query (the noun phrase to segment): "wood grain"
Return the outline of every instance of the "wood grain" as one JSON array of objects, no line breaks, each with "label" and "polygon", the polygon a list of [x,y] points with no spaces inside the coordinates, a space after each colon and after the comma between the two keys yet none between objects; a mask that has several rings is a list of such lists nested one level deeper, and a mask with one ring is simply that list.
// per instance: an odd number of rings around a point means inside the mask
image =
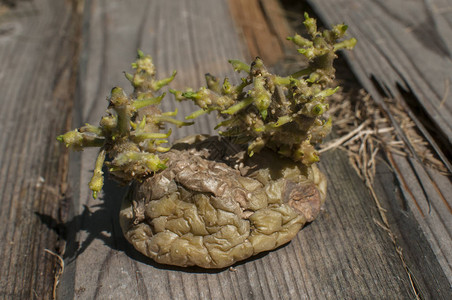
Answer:
[{"label": "wood grain", "polygon": [[[322,166],[329,178],[328,200],[324,211],[318,219],[301,231],[295,240],[275,251],[263,254],[227,269],[207,271],[195,268],[184,269],[159,265],[137,253],[123,238],[117,219],[120,204],[124,190],[107,180],[103,196],[98,200],[93,200],[87,188],[96,151],[82,153],[80,178],[75,179],[80,188],[74,195],[76,213],[67,223],[73,231],[69,236],[66,258],[66,269],[58,293],[62,299],[78,298],[191,299],[295,299],[364,298],[373,297],[407,299],[414,297],[412,285],[388,235],[373,219],[378,219],[378,212],[365,186],[355,174],[343,153],[335,152],[324,156]],[[180,71],[174,83],[176,87],[190,86],[196,87],[202,84],[202,73],[209,72],[221,76],[232,75],[226,60],[231,57],[242,59],[248,56],[240,42],[225,1],[173,1],[145,1],[125,2],[119,1],[86,1],[84,16],[85,31],[80,74],[80,115],[76,118],[95,122],[105,109],[104,99],[112,85],[127,85],[120,72],[129,69],[127,62],[132,60],[137,47],[153,55],[160,75],[166,76],[174,69]],[[417,285],[427,291],[427,298],[446,298],[444,292],[430,287],[428,280],[441,269],[433,262],[429,276],[420,276]],[[198,120],[196,126],[176,132],[176,137],[198,132],[212,133],[213,118]],[[169,101],[164,104],[165,109],[178,108],[182,116],[194,108]],[[439,277],[437,286],[448,285],[443,277]]]},{"label": "wood grain", "polygon": [[[446,1],[394,1],[338,2],[322,0],[309,1],[317,13],[327,25],[344,22],[350,26],[350,34],[358,39],[358,45],[352,53],[344,53],[352,69],[360,82],[378,103],[385,109],[384,97],[392,97],[402,105],[429,142],[432,149],[442,146],[438,153],[446,152],[450,154],[452,95],[447,92],[451,76],[452,63],[449,33],[451,32],[452,16],[450,12],[451,5]],[[452,283],[452,200],[452,187],[449,176],[445,176],[426,166],[417,158],[412,156],[408,158],[394,155],[391,163],[402,188],[407,204],[411,209],[450,283]],[[410,142],[405,138],[408,153],[412,154]],[[450,164],[450,158],[443,155],[445,165]],[[393,126],[399,126],[396,121]]]},{"label": "wood grain", "polygon": [[[0,119],[1,174],[0,179],[0,218],[2,222],[0,229],[0,267],[2,271],[0,282],[0,298],[11,299],[51,299],[54,282],[54,275],[57,270],[57,258],[44,249],[59,253],[58,235],[53,227],[59,219],[59,209],[63,203],[67,185],[67,152],[59,145],[55,139],[62,129],[69,128],[68,122],[75,86],[74,62],[78,56],[77,33],[77,16],[71,1],[55,1],[37,0],[30,2],[20,2],[14,7],[3,6],[0,15],[0,68],[1,72],[0,89],[2,91]],[[43,222],[42,215],[50,218]]]},{"label": "wood grain", "polygon": [[[394,174],[383,162],[379,166],[374,187],[388,218],[391,232],[397,236],[397,245],[404,253],[400,256],[386,228],[381,226],[379,212],[366,186],[355,173],[343,151],[333,151],[322,156],[321,168],[328,176],[328,199],[320,217],[301,231],[293,241],[272,252],[262,254],[227,269],[207,270],[196,268],[177,268],[157,264],[135,251],[124,239],[118,221],[118,213],[125,189],[106,179],[103,195],[97,200],[92,199],[88,186],[97,150],[68,154],[54,140],[58,134],[87,122],[96,124],[107,107],[106,98],[113,86],[129,86],[122,73],[129,70],[138,48],[152,55],[161,79],[175,70],[179,71],[172,88],[198,87],[204,84],[203,74],[209,72],[220,77],[229,76],[232,81],[238,79],[227,62],[230,58],[248,60],[252,54],[241,24],[231,8],[233,0],[186,0],[172,1],[140,0],[130,1],[108,0],[62,1],[35,0],[19,2],[15,10],[0,10],[0,84],[2,109],[0,113],[1,185],[0,216],[5,225],[0,228],[0,265],[2,269],[0,280],[0,299],[50,299],[58,260],[44,249],[64,254],[65,267],[58,289],[58,299],[387,299],[415,299],[415,292],[423,299],[450,299],[452,295],[446,266],[450,264],[450,218],[438,193],[425,185],[430,175],[446,195],[452,194],[449,179],[404,158],[395,158],[402,172]],[[272,36],[288,34],[281,7],[276,0],[256,0],[258,9],[244,16],[261,15],[250,20],[259,20]],[[215,116],[206,116],[197,120],[195,126],[173,131],[173,140],[196,132],[214,134]],[[422,219],[409,199],[410,195],[395,179],[403,172],[408,185],[422,202],[422,210],[428,211],[426,197],[431,198],[432,212]],[[448,35],[449,13],[445,3],[436,2],[433,11],[441,16],[434,20],[440,36]],[[163,101],[163,110],[179,109],[179,119],[197,109],[189,103],[177,103],[169,97]],[[371,71],[356,66],[352,67],[365,87],[376,89],[365,80]],[[265,53],[283,58],[287,51],[280,42],[264,42],[264,46],[277,45],[282,49]],[[442,46],[427,53],[450,50],[450,41],[443,39]],[[384,65],[369,59],[369,67],[379,70]],[[371,2],[381,8],[396,5],[388,2]],[[329,2],[330,6],[341,5],[346,9],[349,1]],[[329,10],[325,8],[324,21],[329,22]],[[388,72],[387,80],[401,78]],[[243,10],[252,4],[241,2]],[[366,11],[369,21],[374,16]],[[393,19],[392,9],[386,11]]]},{"label": "wood grain", "polygon": [[360,2],[352,1],[323,1],[309,1],[319,14],[329,23],[346,22],[350,27],[350,34],[354,36],[359,40],[360,44],[352,54],[346,54],[352,63],[352,68],[364,86],[370,90],[372,77],[390,96],[398,96],[402,90],[414,95],[418,103],[433,122],[435,131],[445,140],[445,145],[450,147],[452,136],[452,126],[449,121],[452,116],[452,93],[447,92],[452,79],[452,54],[450,46],[450,33],[452,29],[452,16],[450,12],[451,4],[447,1],[383,1],[385,0]]},{"label": "wood grain", "polygon": [[249,56],[247,59],[253,59],[257,56],[261,57],[268,65],[273,65],[284,58],[287,46],[291,44],[285,38],[290,35],[289,27],[283,11],[278,1],[272,0],[228,0],[229,5],[232,18],[234,19],[240,34],[248,48]]}]

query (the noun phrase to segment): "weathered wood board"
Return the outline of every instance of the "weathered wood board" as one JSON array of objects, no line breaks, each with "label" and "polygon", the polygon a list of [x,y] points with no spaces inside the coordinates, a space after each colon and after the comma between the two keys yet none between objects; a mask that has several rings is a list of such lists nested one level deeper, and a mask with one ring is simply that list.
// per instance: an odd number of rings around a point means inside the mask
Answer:
[{"label": "weathered wood board", "polygon": [[67,170],[68,158],[66,150],[54,139],[65,128],[69,129],[75,89],[78,31],[79,26],[75,9],[69,1],[53,1],[39,0],[27,2],[21,0],[15,8],[0,2],[0,141],[1,154],[0,159],[0,223],[0,299],[52,299],[54,276],[58,259],[45,249],[58,253],[58,236],[52,227],[57,223],[46,217],[50,216],[58,222],[59,209],[64,207],[64,196],[67,186]]},{"label": "weathered wood board", "polygon": [[[309,1],[323,19],[331,24],[346,21],[350,28],[350,33],[358,39],[362,45],[361,49],[350,54],[346,54],[351,62],[351,66],[358,78],[367,89],[381,88],[391,96],[397,97],[401,92],[412,93],[415,97],[421,108],[433,123],[434,129],[445,141],[450,148],[452,140],[452,126],[450,122],[452,115],[452,95],[449,91],[452,80],[452,45],[450,37],[452,33],[452,17],[450,1],[445,0],[423,1],[419,0],[413,1],[333,1],[324,0],[320,1]],[[373,88],[371,84],[379,84]]]},{"label": "weathered wood board", "polygon": [[[447,237],[450,216],[432,201],[436,216],[444,221],[443,227],[435,227],[438,223],[427,218],[423,227],[413,206],[404,206],[405,197],[393,173],[384,163],[379,165],[374,187],[404,256],[399,254],[386,230],[380,226],[380,214],[366,187],[349,164],[347,156],[341,151],[329,152],[322,156],[321,168],[329,176],[328,199],[320,217],[301,231],[292,242],[270,253],[265,253],[227,269],[213,270],[175,268],[157,264],[136,252],[124,239],[117,218],[124,190],[108,179],[99,200],[94,200],[87,188],[97,151],[71,152],[68,175],[68,157],[54,139],[60,133],[85,122],[96,123],[106,108],[106,98],[113,86],[129,87],[122,71],[128,71],[138,48],[152,55],[160,78],[166,77],[177,69],[178,75],[172,84],[173,88],[198,87],[204,84],[203,74],[209,72],[220,77],[237,78],[226,60],[233,58],[248,60],[263,45],[249,43],[255,29],[274,34],[290,31],[283,23],[279,1],[187,0],[172,1],[140,0],[128,1],[110,0],[60,1],[18,1],[17,7],[0,13],[0,89],[3,93],[0,129],[2,197],[0,201],[0,214],[6,225],[1,227],[0,263],[3,271],[0,280],[0,298],[51,299],[55,273],[59,270],[57,258],[43,249],[48,249],[63,256],[65,261],[64,274],[59,278],[58,299],[408,299],[419,298],[426,299],[450,299],[451,291],[445,268],[450,257],[445,246],[451,240],[437,239],[437,248],[431,245],[435,237]],[[173,131],[173,140],[196,132],[214,134],[215,116],[197,119],[195,126]],[[197,108],[189,104],[173,102],[169,97],[164,99],[163,109],[172,111],[177,107],[181,118]],[[269,60],[273,54],[284,58],[287,45],[279,39],[274,51],[265,52]],[[436,180],[450,190],[450,179],[434,175]],[[251,14],[242,14],[247,7],[254,7]],[[241,6],[242,20],[236,20]],[[364,73],[354,68],[358,78]],[[245,25],[254,30],[242,31]],[[67,243],[64,249],[58,238]],[[401,164],[400,169],[413,167]]]},{"label": "weathered wood board", "polygon": [[[104,200],[93,201],[86,188],[91,164],[94,159],[94,154],[83,156],[82,161],[88,166],[82,167],[80,200],[91,207],[92,213],[85,213],[77,238],[79,242],[91,243],[78,249],[79,254],[76,260],[68,264],[66,276],[70,276],[71,280],[63,279],[60,293],[64,297],[102,298],[113,295],[117,297],[150,297],[154,295],[160,298],[294,298],[363,297],[367,295],[377,295],[385,297],[413,297],[411,283],[387,235],[373,220],[379,217],[364,185],[354,176],[343,155],[336,153],[325,159],[327,171],[330,177],[330,199],[338,199],[328,203],[321,218],[304,230],[294,242],[277,251],[236,266],[235,270],[205,271],[197,269],[185,270],[157,265],[139,255],[125,243],[115,218],[117,214],[122,192],[110,185],[104,194],[105,201],[114,202],[105,205]],[[153,54],[157,67],[164,76],[174,69],[179,70],[179,78],[175,80],[174,85],[202,85],[202,74],[208,71],[217,75],[231,74],[226,62],[228,57],[243,58],[243,52],[227,10],[227,4],[192,2],[180,2],[177,9],[169,4],[141,4],[143,17],[132,22],[126,12],[130,7],[92,2],[90,24],[99,23],[98,15],[109,20],[112,25],[103,27],[104,52],[100,52],[104,66],[108,69],[125,60],[120,58],[126,47],[132,54],[137,46]],[[440,297],[441,293],[430,287],[429,281],[437,275],[440,266],[433,261],[432,269],[420,274],[416,284],[428,295]],[[90,115],[85,115],[85,119],[96,120],[104,109],[104,104],[87,95],[83,107],[90,107]],[[120,75],[109,71],[107,76],[94,76],[102,79],[103,84],[93,84],[97,88],[105,85],[104,94],[108,94],[107,81],[120,81]],[[211,133],[212,123],[208,119],[199,124],[207,133]],[[143,30],[136,34],[117,28],[113,24]],[[342,188],[349,182],[358,183],[359,188],[352,190]],[[88,48],[86,57],[93,60],[96,52]],[[206,22],[201,9],[208,13],[214,22]],[[328,163],[339,155],[339,165]],[[122,48],[111,47],[117,41],[121,41]],[[190,109],[183,107],[180,111],[184,114]],[[92,29],[89,35],[101,34]],[[127,19],[127,24],[120,23],[121,18]],[[209,31],[205,31],[204,22],[209,25]],[[109,79],[108,76],[117,76],[117,79]],[[86,66],[97,66],[88,62]],[[444,277],[439,277],[444,284]],[[84,81],[89,82],[89,76]]]},{"label": "weathered wood board", "polygon": [[[448,1],[334,1],[309,1],[322,20],[328,25],[344,22],[350,27],[350,35],[357,37],[359,41],[353,52],[344,53],[352,69],[361,83],[377,102],[384,106],[383,97],[393,97],[402,104],[413,119],[417,121],[419,131],[424,133],[432,146],[442,146],[441,152],[450,155],[452,133],[451,129],[452,105],[452,95],[449,91],[452,74],[452,51],[451,44],[452,4]],[[405,158],[395,155],[392,163],[406,200],[441,264],[443,270],[452,284],[452,188],[449,176],[444,176],[424,165],[414,157]],[[450,157],[444,157],[446,164],[450,164]]]}]

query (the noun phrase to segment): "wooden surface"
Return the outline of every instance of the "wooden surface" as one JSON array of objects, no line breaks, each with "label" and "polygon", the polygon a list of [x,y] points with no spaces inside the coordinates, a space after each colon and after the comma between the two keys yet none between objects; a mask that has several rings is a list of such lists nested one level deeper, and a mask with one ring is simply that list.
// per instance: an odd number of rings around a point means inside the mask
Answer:
[{"label": "wooden surface", "polygon": [[352,68],[364,86],[370,91],[376,88],[380,88],[389,95],[398,97],[402,92],[414,95],[412,106],[419,105],[419,110],[423,110],[432,123],[432,127],[438,136],[442,136],[449,152],[452,139],[452,94],[449,89],[452,82],[452,44],[451,40],[452,32],[452,3],[446,0],[418,1],[392,1],[388,0],[370,1],[322,1],[309,1],[326,22],[331,24],[346,21],[350,27],[350,31],[361,43],[361,49],[348,56],[352,62]]},{"label": "wooden surface", "polygon": [[[421,187],[432,175],[449,202],[452,194],[450,179],[405,158],[396,158],[406,183],[425,211],[425,217],[420,216],[398,174],[391,171],[387,164],[379,163],[374,188],[385,210],[391,232],[397,239],[396,247],[387,230],[381,226],[381,216],[367,188],[349,164],[346,154],[339,150],[322,155],[321,169],[328,175],[328,199],[319,218],[302,230],[292,242],[272,252],[263,254],[227,269],[218,270],[184,269],[158,265],[135,251],[123,238],[117,219],[119,208],[125,189],[108,180],[100,199],[93,200],[87,186],[97,152],[70,153],[71,158],[53,138],[69,128],[88,122],[95,123],[106,109],[106,97],[113,86],[129,86],[121,71],[128,71],[138,48],[152,55],[161,79],[177,69],[178,74],[171,87],[178,88],[202,86],[204,72],[236,78],[227,62],[229,58],[248,59],[265,44],[280,49],[265,53],[271,58],[273,52],[283,59],[287,54],[283,41],[275,46],[271,39],[256,43],[267,29],[271,33],[293,30],[281,25],[281,11],[302,16],[291,1],[182,0],[176,1],[137,0],[131,1],[105,0],[65,1],[34,0],[18,2],[16,7],[1,6],[0,15],[0,85],[2,109],[0,113],[1,177],[0,215],[3,222],[0,238],[0,297],[8,299],[51,299],[55,273],[59,272],[58,259],[44,249],[63,255],[65,262],[64,275],[59,278],[58,295],[60,299],[381,299],[433,299],[452,298],[450,238],[451,217],[437,193]],[[325,23],[345,22],[363,43],[348,58],[358,79],[378,99],[377,90],[369,84],[370,73],[389,88],[395,85],[389,78],[396,78],[414,91],[424,90],[423,76],[410,75],[410,82],[397,67],[381,78],[380,63],[362,64],[368,47],[375,50],[375,45],[387,45],[384,38],[368,38],[374,29],[355,22],[352,8],[373,5],[381,10],[365,10],[368,22],[376,23],[383,10],[391,19],[403,15],[396,3],[405,1],[378,1],[369,2],[312,0],[312,6]],[[216,118],[212,116],[197,120],[195,126],[173,132],[173,139],[193,133],[212,133]],[[452,123],[446,114],[452,102],[445,100],[443,111],[427,114],[438,127],[444,126],[442,133],[450,138],[447,132]],[[189,104],[176,104],[167,97],[163,105],[167,111],[179,107],[179,117],[196,109]],[[441,34],[447,34],[448,7],[439,5],[441,18],[434,18]],[[442,87],[435,83],[427,89],[423,104]],[[437,62],[440,56],[430,49],[420,49],[430,61]],[[438,63],[435,74],[451,74],[447,63]],[[238,17],[237,10],[253,7],[252,18]],[[400,57],[385,56],[386,61],[394,66],[401,64]],[[420,7],[417,1],[410,1],[410,13],[414,15]],[[397,33],[400,27],[384,24],[386,31]],[[418,65],[403,65],[408,72],[414,72]],[[449,40],[444,40],[441,50],[451,49]],[[398,49],[409,57],[411,47]],[[431,199],[432,213],[428,213],[427,197]],[[417,18],[402,17],[415,25]],[[331,13],[332,7],[339,12],[337,17]],[[419,58],[413,57],[406,61],[417,62]]]},{"label": "wooden surface", "polygon": [[[354,52],[344,53],[352,69],[360,82],[384,110],[388,110],[383,98],[392,97],[403,106],[405,110],[416,123],[418,131],[430,142],[431,148],[437,152],[437,158],[444,157],[445,164],[450,166],[452,130],[452,95],[449,91],[452,80],[452,3],[448,1],[366,1],[358,2],[350,1],[349,6],[339,2],[320,0],[310,2],[315,11],[327,25],[345,22],[350,27],[350,33],[360,41]],[[390,161],[405,196],[406,201],[439,261],[444,272],[452,285],[452,190],[449,177],[443,176],[421,163],[421,158],[411,155],[407,158],[396,155]],[[408,141],[407,148],[412,147],[412,141],[400,135],[402,140]],[[401,124],[393,120],[393,125],[400,128]],[[404,230],[410,231],[411,227]]]},{"label": "wooden surface", "polygon": [[[70,119],[74,97],[78,52],[78,20],[71,3],[67,1],[24,1],[15,7],[2,5],[0,11],[0,100],[2,109],[0,111],[0,192],[0,269],[0,299],[51,299],[57,262],[57,258],[45,249],[55,252],[60,252],[57,232],[53,228],[59,220],[59,210],[65,206],[65,199],[68,157],[66,150],[58,144],[55,138],[62,130],[70,128]],[[48,221],[43,223],[41,216]]]}]

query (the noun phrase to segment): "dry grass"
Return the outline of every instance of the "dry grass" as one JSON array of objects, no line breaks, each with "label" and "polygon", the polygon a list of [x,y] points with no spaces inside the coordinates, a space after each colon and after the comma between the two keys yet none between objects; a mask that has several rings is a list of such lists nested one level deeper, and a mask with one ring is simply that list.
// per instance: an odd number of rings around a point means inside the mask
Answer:
[{"label": "dry grass", "polygon": [[[383,158],[377,154],[382,151],[387,159],[387,163],[391,166],[394,171],[400,174],[400,171],[392,158],[394,154],[405,156],[411,155],[404,142],[396,135],[395,130],[390,121],[365,91],[360,91],[357,98],[346,94],[337,94],[332,97],[330,113],[333,117],[333,124],[335,124],[335,130],[339,137],[321,145],[320,153],[335,149],[341,149],[347,153],[350,163],[356,172],[366,185],[378,209],[382,221],[374,220],[375,223],[387,232],[394,246],[396,252],[400,258],[410,280],[415,296],[419,300],[419,292],[413,276],[405,262],[402,248],[398,245],[396,237],[390,228],[386,213],[373,187],[376,170],[377,160]],[[415,124],[404,111],[402,107],[393,100],[386,100],[388,106],[392,115],[401,128],[422,162],[444,174],[448,174],[447,169],[440,160],[436,158],[429,147],[429,143],[423,139],[417,130]],[[402,176],[400,180],[405,190],[411,193]],[[411,195],[422,216],[424,215],[415,197]]]},{"label": "dry grass", "polygon": [[[377,154],[380,150],[394,154],[405,156],[410,155],[404,142],[398,138],[389,120],[382,111],[364,91],[360,91],[359,95],[359,99],[353,99],[348,95],[335,95],[331,100],[331,107],[330,114],[334,117],[335,130],[340,136],[340,137],[322,145],[320,152],[324,152],[332,149],[339,148],[344,150],[349,154],[350,162],[361,178],[368,177],[372,184],[375,174],[375,170]],[[404,111],[402,107],[393,100],[387,99],[387,104],[393,116],[400,126],[423,163],[435,169],[441,173],[447,175],[448,173],[446,168],[440,160],[436,158],[431,150],[427,141],[423,139],[416,129],[415,124]]]},{"label": "dry grass", "polygon": [[55,273],[54,279],[54,283],[52,291],[52,299],[56,299],[57,293],[57,287],[59,283],[60,278],[64,271],[64,265],[65,267],[64,261],[62,257],[56,253],[50,250],[46,249],[43,250],[48,253],[57,258],[58,264],[58,269]]}]

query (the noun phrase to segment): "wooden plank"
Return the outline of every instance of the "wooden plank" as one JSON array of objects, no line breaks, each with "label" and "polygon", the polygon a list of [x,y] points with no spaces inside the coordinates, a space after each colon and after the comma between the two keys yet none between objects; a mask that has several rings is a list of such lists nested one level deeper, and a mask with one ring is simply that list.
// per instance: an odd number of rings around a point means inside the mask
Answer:
[{"label": "wooden plank", "polygon": [[285,49],[289,43],[285,38],[289,35],[288,25],[280,5],[275,0],[232,0],[228,1],[231,13],[246,44],[251,58],[258,56],[262,58],[268,65],[273,65],[284,57],[285,53]]},{"label": "wooden plank", "polygon": [[[451,77],[452,62],[450,52],[450,40],[446,34],[450,32],[452,16],[448,10],[450,3],[438,1],[412,1],[408,4],[402,1],[370,1],[364,2],[319,0],[310,2],[326,25],[345,21],[350,27],[350,34],[358,38],[359,42],[353,53],[344,53],[359,81],[372,96],[374,100],[384,106],[383,97],[388,96],[393,97],[403,104],[410,117],[416,121],[421,132],[429,125],[428,121],[435,125],[433,138],[427,131],[425,135],[434,148],[437,142],[443,146],[443,151],[449,152],[451,135],[451,95],[446,90]],[[408,205],[427,239],[450,283],[452,283],[452,259],[451,246],[452,226],[451,191],[450,177],[442,175],[421,163],[419,159],[402,157],[395,155],[391,161]],[[444,158],[446,164],[450,164],[449,158]],[[404,93],[400,88],[413,94]],[[426,125],[421,124],[426,121]]]},{"label": "wooden plank", "polygon": [[366,88],[371,85],[370,79],[372,78],[392,95],[396,96],[400,94],[400,88],[414,95],[419,104],[432,121],[438,134],[444,141],[446,149],[450,147],[452,136],[452,125],[450,121],[452,114],[452,94],[447,92],[452,78],[451,72],[452,64],[449,36],[444,34],[451,33],[452,16],[450,12],[450,4],[446,1],[411,1],[407,3],[403,1],[368,1],[359,3],[354,1],[309,1],[327,23],[347,22],[350,27],[350,33],[359,39],[360,44],[353,54],[346,54],[352,63],[353,70],[359,75],[359,79]]},{"label": "wooden plank", "polygon": [[[84,18],[85,30],[81,67],[80,110],[83,113],[75,118],[80,121],[79,125],[86,121],[95,123],[105,110],[105,98],[113,85],[128,86],[128,82],[123,78],[122,71],[130,69],[130,63],[135,57],[137,48],[141,48],[144,52],[152,54],[160,76],[167,76],[175,69],[179,70],[173,87],[198,86],[203,82],[203,74],[209,71],[215,74],[224,75],[233,74],[226,58],[234,57],[239,58],[243,56],[241,45],[237,43],[232,22],[223,12],[228,10],[226,2],[207,4],[201,1],[168,2],[152,1],[137,1],[132,4],[119,1],[90,1],[85,4]],[[95,208],[101,202],[93,200],[86,187],[89,179],[95,152],[86,150],[82,155],[82,169],[79,181],[81,190],[74,193],[76,211],[74,219],[67,220],[75,225],[76,243],[68,246],[67,256],[69,260],[60,292],[62,298],[81,297],[90,297],[106,295],[120,295],[121,290],[112,290],[104,283],[112,280],[111,276],[119,273],[115,271],[105,277],[100,276],[110,268],[116,269],[116,263],[125,264],[133,269],[130,274],[137,271],[153,286],[147,287],[154,296],[169,297],[173,292],[168,280],[170,272],[144,266],[141,271],[136,269],[137,262],[143,261],[143,257],[137,257],[135,262],[121,250],[119,260],[114,259],[110,264],[111,258],[117,256],[117,246],[112,249],[111,244],[120,243],[119,249],[128,249],[137,255],[124,240],[118,224],[109,222],[111,216],[116,219],[124,190],[116,189],[114,184],[106,185],[108,204]],[[191,130],[201,133],[212,133],[213,124],[208,117],[196,124]],[[194,109],[192,105],[184,103],[178,106],[180,115],[186,115]],[[220,286],[224,281],[215,280],[210,282],[214,293],[222,292]],[[172,137],[177,138],[193,133],[183,128],[174,133]],[[165,110],[174,110],[175,106],[173,102],[168,102],[163,105]],[[197,285],[196,277],[186,275],[184,280]],[[200,294],[211,293],[205,284],[200,287]],[[238,291],[223,287],[226,297]],[[92,208],[93,213],[84,212],[84,204]],[[78,256],[76,261],[71,261],[75,252]],[[214,27],[210,20],[218,20]],[[118,276],[114,284],[123,277]],[[132,293],[137,291],[125,290]]]},{"label": "wooden plank", "polygon": [[[448,274],[442,269],[441,254],[432,249],[431,242],[424,232],[423,228],[419,226],[418,219],[414,215],[419,213],[416,208],[410,207],[404,208],[404,196],[400,188],[394,180],[393,170],[386,164],[381,163],[377,165],[377,174],[374,184],[378,197],[381,201],[382,206],[386,211],[385,215],[388,219],[389,227],[390,232],[395,235],[398,248],[411,274],[411,279],[419,294],[419,299],[448,299],[451,293],[448,289]],[[430,216],[424,221],[431,222]]]},{"label": "wooden plank", "polygon": [[[361,83],[379,104],[384,105],[382,98],[385,96],[404,99],[403,103],[411,118],[417,122],[419,128],[428,139],[432,141],[432,147],[438,148],[437,143],[441,146],[443,152],[450,156],[451,142],[450,120],[451,108],[447,104],[452,96],[449,92],[450,70],[452,61],[447,46],[448,36],[444,36],[450,29],[450,21],[452,17],[447,11],[447,3],[415,1],[409,3],[407,12],[402,2],[379,1],[356,3],[347,1],[331,3],[327,0],[311,3],[325,22],[330,24],[347,21],[352,28],[350,32],[361,42],[353,54],[345,53],[352,69]],[[444,154],[443,160],[451,172],[452,166]],[[438,24],[437,20],[449,20],[449,23],[440,21],[441,29]]]},{"label": "wooden plank", "polygon": [[[99,200],[93,200],[87,186],[96,152],[86,151],[80,156],[72,154],[74,214],[64,224],[70,229],[65,257],[66,266],[59,290],[60,298],[170,299],[291,299],[362,298],[375,297],[393,299],[414,298],[412,285],[390,239],[384,230],[373,221],[379,214],[366,188],[350,166],[345,155],[340,152],[329,153],[322,158],[322,167],[329,179],[328,198],[325,208],[319,218],[300,232],[295,240],[275,251],[263,254],[236,265],[233,269],[207,270],[192,268],[184,269],[159,265],[137,253],[123,238],[117,218],[124,190],[107,179],[103,194]],[[242,58],[247,56],[237,34],[225,1],[132,1],[94,1],[86,1],[83,14],[84,33],[80,69],[79,108],[75,111],[76,127],[83,121],[96,122],[105,109],[106,104],[104,100],[113,85],[127,86],[127,82],[121,75],[135,55],[136,47],[152,55],[162,78],[175,69],[179,71],[173,86],[181,87],[185,85],[196,87],[202,84],[204,72],[209,72],[221,76],[232,74],[226,62],[228,58]],[[175,138],[196,132],[212,133],[214,119],[205,118],[198,121],[196,126],[176,132]],[[427,281],[438,268],[433,261],[431,270],[419,278],[418,287],[432,287]],[[424,288],[427,298],[446,299],[444,291],[431,288]],[[164,108],[173,110],[177,105],[181,115],[186,115],[193,107],[166,102]],[[438,286],[444,286],[444,280],[440,279]]]},{"label": "wooden plank", "polygon": [[1,73],[0,88],[2,92],[0,118],[0,172],[0,216],[2,223],[0,230],[0,265],[2,272],[0,283],[0,298],[9,299],[51,299],[55,280],[54,276],[59,272],[58,259],[53,253],[62,252],[54,226],[60,220],[59,210],[65,203],[64,195],[67,189],[67,151],[54,139],[61,131],[70,127],[70,114],[75,86],[75,71],[74,65],[78,56],[77,33],[78,18],[75,12],[75,1],[57,1],[37,0],[35,1],[15,1],[16,5],[7,6],[5,1],[0,4],[0,67]]},{"label": "wooden plank", "polygon": [[[432,199],[432,218],[424,219],[434,233],[417,230],[418,221],[415,208],[411,206],[404,212],[396,203],[401,199],[394,195],[393,177],[387,169],[380,169],[375,188],[388,212],[392,230],[396,233],[406,261],[414,277],[410,280],[390,238],[375,221],[380,217],[365,186],[354,173],[343,154],[336,152],[323,156],[322,168],[329,176],[329,198],[321,217],[301,232],[293,242],[273,252],[264,254],[235,266],[233,270],[180,269],[155,264],[132,249],[123,238],[116,218],[124,190],[107,181],[103,198],[96,201],[91,198],[87,186],[96,152],[71,155],[71,194],[66,187],[66,157],[53,138],[70,127],[67,122],[75,92],[75,127],[85,121],[96,122],[105,109],[104,99],[113,85],[127,85],[120,72],[128,69],[138,47],[153,55],[162,77],[178,68],[179,74],[174,86],[180,88],[186,85],[196,87],[202,84],[204,71],[234,77],[226,63],[227,58],[242,58],[248,55],[239,41],[225,2],[185,1],[160,3],[156,1],[86,1],[83,12],[83,50],[78,68],[73,66],[77,61],[78,22],[76,13],[80,8],[64,3],[37,0],[21,3],[15,11],[7,11],[0,21],[0,51],[3,76],[0,85],[5,94],[2,103],[0,141],[2,146],[1,167],[2,196],[0,213],[6,225],[2,227],[0,261],[4,272],[0,281],[0,295],[6,298],[51,298],[55,272],[58,271],[57,258],[43,250],[64,251],[55,232],[63,225],[69,229],[66,238],[68,243],[65,253],[66,268],[59,292],[61,298],[119,298],[132,297],[140,299],[243,298],[283,299],[296,298],[414,298],[412,284],[423,298],[446,299],[451,297],[444,264],[449,263],[450,249],[435,233],[449,228],[450,219],[438,194],[428,194]],[[195,127],[176,132],[175,138],[195,132],[212,133],[213,117],[199,120]],[[194,109],[190,106],[166,102],[165,109],[172,110],[177,106],[183,116]],[[433,172],[434,179],[446,193],[450,194],[449,180]],[[410,186],[415,187],[416,195],[424,193],[416,177],[408,177]],[[74,72],[79,69],[79,89],[75,91]],[[270,14],[264,22],[275,22],[276,17]],[[416,170],[425,182],[427,175],[421,170]],[[74,209],[67,217],[65,212],[72,204]],[[444,224],[435,223],[434,217],[444,220]],[[401,169],[414,168],[410,165],[401,165]],[[273,5],[268,0],[260,5]],[[436,241],[437,249],[431,246]]]}]

